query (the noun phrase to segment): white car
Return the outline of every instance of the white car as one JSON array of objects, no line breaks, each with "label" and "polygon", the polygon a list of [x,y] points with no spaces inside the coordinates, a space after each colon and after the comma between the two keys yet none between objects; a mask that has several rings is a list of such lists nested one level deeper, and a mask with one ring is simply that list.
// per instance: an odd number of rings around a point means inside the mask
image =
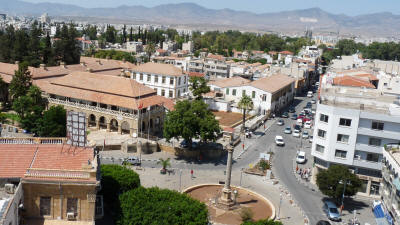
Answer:
[{"label": "white car", "polygon": [[313,97],[313,92],[312,91],[308,91],[307,96],[308,97],[310,98]]},{"label": "white car", "polygon": [[303,121],[300,117],[298,120],[297,118],[296,124],[300,126],[304,125],[303,124]]},{"label": "white car", "polygon": [[284,124],[284,120],[280,119],[279,121],[278,119],[277,125],[279,126],[283,126]]},{"label": "white car", "polygon": [[313,141],[313,136],[310,135],[309,138],[309,143],[312,143]]},{"label": "white car", "polygon": [[284,131],[285,134],[291,134],[292,132],[290,125],[289,127],[286,127]]},{"label": "white car", "polygon": [[316,104],[316,100],[314,99],[312,99],[311,102],[312,104]]},{"label": "white car", "polygon": [[294,130],[292,134],[293,137],[300,137],[300,131],[296,130]]},{"label": "white car", "polygon": [[141,164],[140,159],[134,156],[130,156],[132,157],[125,158],[122,162],[122,164],[138,165],[140,165]]},{"label": "white car", "polygon": [[296,162],[300,164],[302,164],[306,162],[306,156],[304,151],[299,151],[297,154],[296,158]]},{"label": "white car", "polygon": [[275,138],[275,142],[277,146],[284,146],[285,144],[282,136],[276,136]]},{"label": "white car", "polygon": [[309,137],[308,131],[303,131],[302,136],[302,138],[306,139],[310,138]]},{"label": "white car", "polygon": [[304,128],[309,129],[311,129],[311,121],[306,121],[304,125]]}]

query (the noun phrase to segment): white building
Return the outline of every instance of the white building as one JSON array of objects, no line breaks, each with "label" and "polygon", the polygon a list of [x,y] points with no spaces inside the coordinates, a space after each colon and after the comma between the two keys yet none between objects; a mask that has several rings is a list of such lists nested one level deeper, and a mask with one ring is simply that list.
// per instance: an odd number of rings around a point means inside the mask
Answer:
[{"label": "white building", "polygon": [[142,42],[138,42],[131,41],[127,42],[126,43],[126,48],[128,51],[132,51],[138,53],[143,52],[143,46]]},{"label": "white building", "polygon": [[285,75],[277,74],[250,82],[250,81],[239,76],[215,81],[209,83],[210,89],[213,91],[221,93],[222,97],[215,99],[207,99],[206,101],[212,110],[223,111],[241,112],[237,105],[241,98],[245,95],[249,96],[253,101],[254,109],[249,113],[255,115],[265,115],[271,111],[277,111],[284,107],[293,100],[294,92],[294,84],[295,80]]},{"label": "white building", "polygon": [[138,82],[156,90],[158,95],[166,97],[175,99],[181,97],[184,93],[188,92],[188,75],[184,73],[183,69],[177,68],[176,66],[169,64],[155,63],[149,62],[151,63],[142,64],[132,69],[131,74],[131,78]]},{"label": "white building", "polygon": [[188,42],[182,44],[182,50],[187,51],[190,53],[192,53],[194,49],[194,43],[192,41],[188,41]]},{"label": "white building", "polygon": [[166,51],[176,51],[177,47],[177,46],[176,42],[168,41],[164,41],[163,43],[163,47],[162,49]]},{"label": "white building", "polygon": [[49,24],[51,21],[51,20],[47,13],[43,13],[45,14],[42,14],[40,18],[40,22],[43,23]]},{"label": "white building", "polygon": [[368,195],[378,195],[381,181],[382,183],[381,173],[382,147],[387,144],[396,143],[400,140],[400,106],[398,98],[392,95],[382,94],[381,90],[375,89],[370,80],[363,78],[344,76],[338,77],[331,79],[326,75],[321,79],[320,94],[320,98],[318,102],[315,117],[315,124],[312,148],[312,154],[316,166],[318,170],[327,168],[333,164],[339,164],[348,166],[351,169],[362,179],[363,185],[359,194]]},{"label": "white building", "polygon": [[228,78],[229,76],[229,71],[230,67],[226,62],[226,58],[221,55],[215,55],[210,53],[204,60],[204,65],[203,72],[210,77],[215,79],[216,78]]}]

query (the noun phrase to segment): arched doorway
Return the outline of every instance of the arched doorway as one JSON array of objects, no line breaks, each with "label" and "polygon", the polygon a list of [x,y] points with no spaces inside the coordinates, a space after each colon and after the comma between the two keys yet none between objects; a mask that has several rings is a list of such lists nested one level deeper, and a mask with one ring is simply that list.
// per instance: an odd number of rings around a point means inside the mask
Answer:
[{"label": "arched doorway", "polygon": [[141,132],[145,132],[146,130],[146,124],[143,120],[141,128]]},{"label": "arched doorway", "polygon": [[102,115],[99,119],[99,123],[100,129],[106,129],[107,127],[107,121],[105,117],[103,116]]},{"label": "arched doorway", "polygon": [[150,124],[149,129],[153,129],[153,119],[150,119]]},{"label": "arched doorway", "polygon": [[110,124],[110,131],[114,132],[118,131],[118,121],[115,119],[111,119]]},{"label": "arched doorway", "polygon": [[124,121],[121,123],[121,128],[122,134],[129,134],[130,132],[130,126],[128,122]]},{"label": "arched doorway", "polygon": [[96,116],[94,114],[90,114],[88,124],[89,128],[90,127],[96,126]]}]

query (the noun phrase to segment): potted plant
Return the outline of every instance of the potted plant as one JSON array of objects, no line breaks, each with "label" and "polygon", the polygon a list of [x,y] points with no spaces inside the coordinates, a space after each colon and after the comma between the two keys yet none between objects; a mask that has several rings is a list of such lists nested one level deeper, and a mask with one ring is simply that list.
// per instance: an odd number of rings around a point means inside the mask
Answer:
[{"label": "potted plant", "polygon": [[171,158],[168,158],[164,160],[165,159],[160,158],[158,162],[157,163],[157,164],[161,164],[162,165],[162,169],[160,171],[161,174],[166,174],[167,170],[168,169],[166,168],[171,166],[170,159]]}]

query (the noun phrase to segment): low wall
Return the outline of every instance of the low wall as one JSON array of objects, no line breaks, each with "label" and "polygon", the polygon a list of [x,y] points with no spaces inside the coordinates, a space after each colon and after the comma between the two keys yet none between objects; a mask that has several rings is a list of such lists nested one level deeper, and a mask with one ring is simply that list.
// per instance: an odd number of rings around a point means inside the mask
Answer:
[{"label": "low wall", "polygon": [[163,144],[159,143],[159,148],[161,151],[169,153],[174,155],[180,158],[189,159],[197,159],[201,158],[208,159],[216,159],[222,157],[222,156],[227,153],[223,150],[222,145],[218,147],[219,146],[210,146],[208,145],[199,147],[199,148],[192,150],[190,150],[186,148],[175,147],[165,144]]}]

